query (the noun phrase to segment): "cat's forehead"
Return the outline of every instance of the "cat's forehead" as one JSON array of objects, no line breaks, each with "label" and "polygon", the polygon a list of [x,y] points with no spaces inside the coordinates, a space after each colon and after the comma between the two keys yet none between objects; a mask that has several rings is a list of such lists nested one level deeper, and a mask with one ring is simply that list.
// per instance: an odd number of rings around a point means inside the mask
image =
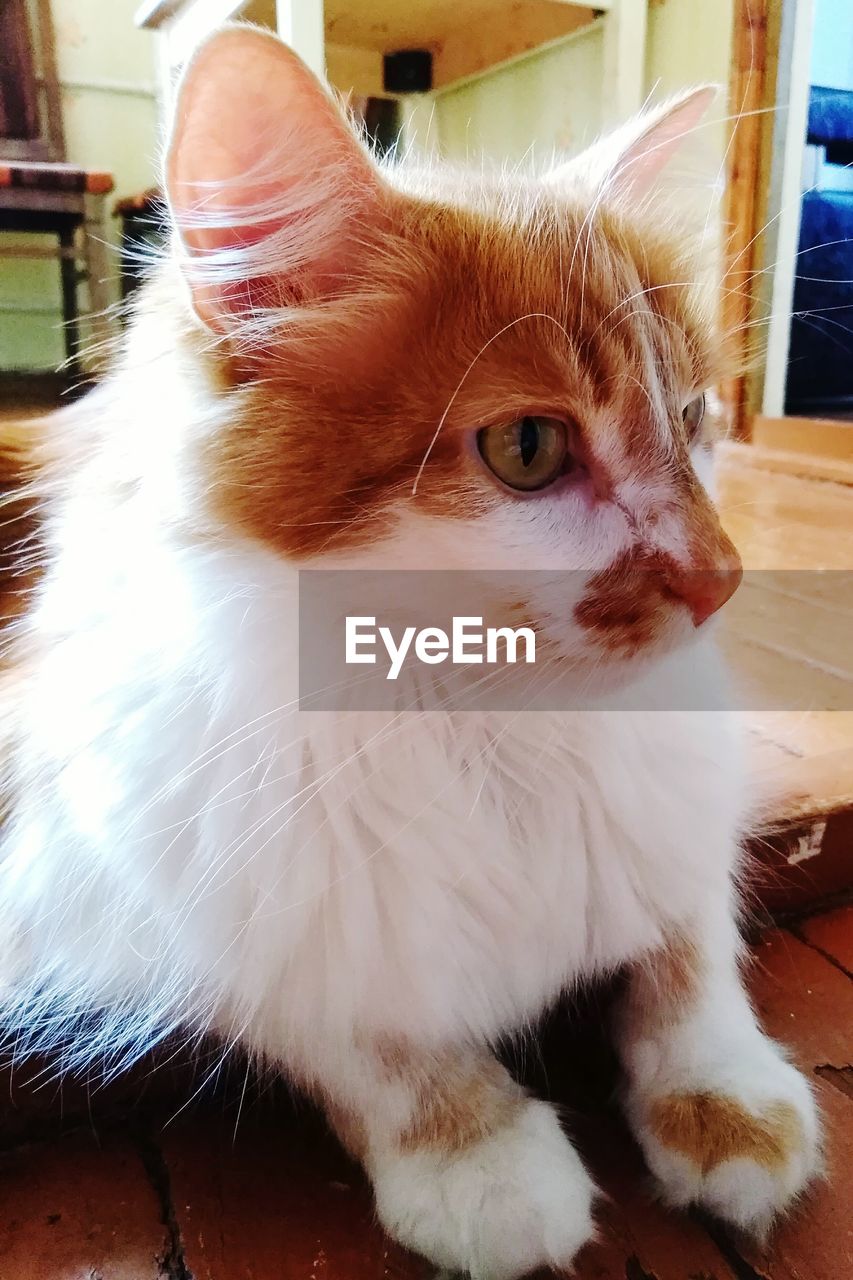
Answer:
[{"label": "cat's forehead", "polygon": [[484,371],[496,363],[513,366],[516,375],[536,365],[547,381],[548,367],[593,388],[597,399],[607,399],[619,381],[660,376],[674,386],[707,382],[713,371],[712,332],[697,298],[681,240],[581,189],[555,190],[542,180],[516,175],[462,174],[452,169],[399,167],[392,179],[401,196],[396,233],[404,240],[412,294],[423,315],[436,314],[462,350],[490,345],[491,356],[479,356]]}]

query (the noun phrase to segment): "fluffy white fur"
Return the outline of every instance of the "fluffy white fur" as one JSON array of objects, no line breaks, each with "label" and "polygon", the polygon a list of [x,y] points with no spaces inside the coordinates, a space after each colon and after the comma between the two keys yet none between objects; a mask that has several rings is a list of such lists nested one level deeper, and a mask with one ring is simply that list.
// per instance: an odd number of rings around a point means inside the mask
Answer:
[{"label": "fluffy white fur", "polygon": [[168,528],[147,527],[144,495],[108,520],[81,501],[31,624],[46,654],[26,699],[26,740],[17,764],[22,796],[5,842],[5,901],[26,924],[26,948],[56,966],[57,981],[71,993],[147,992],[158,1017],[191,1009],[277,1054],[361,1027],[440,1042],[462,1034],[488,1040],[524,1023],[577,977],[607,970],[661,942],[713,895],[728,891],[739,805],[737,754],[725,716],[659,712],[429,714],[300,712],[297,708],[296,572],[272,553],[241,545],[193,548]]}]

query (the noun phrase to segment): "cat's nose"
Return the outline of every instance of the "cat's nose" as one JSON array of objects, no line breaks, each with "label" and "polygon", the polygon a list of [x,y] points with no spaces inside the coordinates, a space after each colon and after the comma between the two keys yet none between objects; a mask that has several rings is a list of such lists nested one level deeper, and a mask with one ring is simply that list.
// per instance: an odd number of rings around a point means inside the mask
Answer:
[{"label": "cat's nose", "polygon": [[688,606],[695,626],[698,627],[722,607],[732,596],[741,582],[743,570],[739,559],[736,555],[732,558],[727,558],[725,564],[711,569],[686,569],[667,575],[667,584],[671,592]]}]

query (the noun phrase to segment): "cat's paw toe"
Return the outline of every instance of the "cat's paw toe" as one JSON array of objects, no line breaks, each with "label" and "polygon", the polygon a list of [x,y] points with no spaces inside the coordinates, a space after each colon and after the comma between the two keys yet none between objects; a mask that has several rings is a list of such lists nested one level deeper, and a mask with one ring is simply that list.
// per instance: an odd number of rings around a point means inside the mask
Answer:
[{"label": "cat's paw toe", "polygon": [[697,1204],[741,1228],[762,1236],[776,1218],[802,1193],[819,1170],[819,1124],[814,1099],[803,1076],[778,1058],[769,1073],[743,1081],[742,1087],[695,1082],[682,1089],[633,1102],[634,1127],[649,1164],[669,1203],[680,1206]]},{"label": "cat's paw toe", "polygon": [[566,1268],[594,1232],[592,1213],[594,1185],[561,1128],[554,1112],[545,1102],[527,1101],[510,1122],[490,1136],[453,1153],[430,1148],[383,1157],[372,1169],[378,1212],[385,1227],[396,1239],[448,1271],[469,1274],[475,1280],[513,1280],[538,1267]]}]

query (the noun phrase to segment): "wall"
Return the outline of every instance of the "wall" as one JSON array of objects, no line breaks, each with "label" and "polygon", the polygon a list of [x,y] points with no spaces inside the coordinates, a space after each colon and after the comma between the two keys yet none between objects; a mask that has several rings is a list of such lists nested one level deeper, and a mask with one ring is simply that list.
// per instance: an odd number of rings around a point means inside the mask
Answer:
[{"label": "wall", "polygon": [[602,45],[600,32],[592,28],[567,37],[550,48],[534,53],[458,87],[435,94],[435,127],[442,154],[461,161],[483,155],[497,160],[515,162],[550,156],[554,150],[578,150],[597,133],[600,126],[599,87],[602,75]]},{"label": "wall", "polygon": [[[157,116],[154,83],[154,49],[152,33],[136,30],[132,20],[137,0],[51,0],[55,28],[68,161],[84,167],[102,168],[115,174],[116,192],[107,199],[109,237],[115,242],[118,227],[109,215],[114,199],[142,190],[154,182],[157,147]],[[61,362],[64,352],[60,322],[60,296],[57,262],[0,259],[0,368],[53,368]],[[32,242],[44,248],[50,242],[49,237],[39,236]]]},{"label": "wall", "polygon": [[[441,153],[460,160],[482,154],[494,159],[517,161],[532,154],[547,157],[553,149],[580,150],[600,129],[601,80],[603,71],[601,27],[595,26],[477,79],[464,86],[435,94],[434,127]],[[645,76],[646,90],[656,100],[689,85],[713,81],[724,86],[715,115],[704,131],[708,147],[718,164],[722,164],[728,136],[726,92],[730,71],[733,0],[650,0]]]},{"label": "wall", "polygon": [[703,83],[713,83],[721,86],[718,100],[702,131],[703,141],[721,166],[724,162],[730,131],[728,120],[734,9],[734,0],[650,0],[646,57],[646,91],[658,100],[685,87]]}]

